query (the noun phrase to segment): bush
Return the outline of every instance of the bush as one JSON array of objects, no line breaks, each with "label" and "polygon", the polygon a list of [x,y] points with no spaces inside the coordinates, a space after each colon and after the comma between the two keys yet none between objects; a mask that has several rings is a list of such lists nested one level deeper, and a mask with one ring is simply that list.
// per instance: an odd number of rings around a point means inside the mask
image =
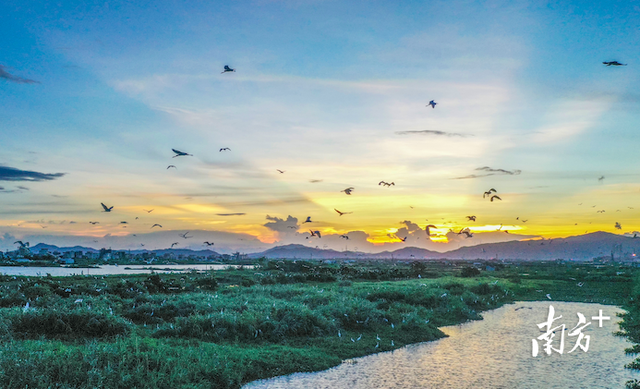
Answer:
[{"label": "bush", "polygon": [[464,267],[461,271],[461,277],[475,277],[481,274],[480,270],[474,267]]},{"label": "bush", "polygon": [[10,330],[16,338],[38,339],[43,336],[50,339],[58,339],[71,340],[81,338],[107,338],[128,333],[130,329],[125,321],[114,316],[88,311],[79,311],[65,312],[49,310],[45,311],[30,311],[17,313],[10,317]]}]

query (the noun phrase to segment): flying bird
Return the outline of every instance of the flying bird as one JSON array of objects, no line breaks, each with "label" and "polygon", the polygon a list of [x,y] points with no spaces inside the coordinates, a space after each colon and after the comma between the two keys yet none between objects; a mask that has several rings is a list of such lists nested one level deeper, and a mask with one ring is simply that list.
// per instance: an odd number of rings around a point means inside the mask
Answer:
[{"label": "flying bird", "polygon": [[341,192],[345,192],[347,195],[351,195],[351,192],[355,189],[354,187],[350,187],[346,189],[341,191]]},{"label": "flying bird", "polygon": [[128,224],[128,222],[126,221],[121,221],[120,224]]},{"label": "flying bird", "polygon": [[312,221],[311,222],[311,218],[309,215],[307,218],[302,224],[307,223],[311,223]]},{"label": "flying bird", "polygon": [[400,237],[396,237],[399,239],[404,242],[406,241],[407,237],[402,238]]},{"label": "flying bird", "polygon": [[148,213],[150,213],[155,209],[148,210],[144,210],[144,209],[142,210]]},{"label": "flying bird", "polygon": [[461,232],[458,232],[459,235],[462,234],[466,235],[466,238],[470,238],[474,236],[473,235],[470,231],[469,228],[464,228],[459,231]]},{"label": "flying bird", "polygon": [[205,245],[210,246],[215,245],[213,244],[215,243],[206,241],[202,243]]},{"label": "flying bird", "polygon": [[192,155],[185,152],[184,152],[174,149],[171,150],[177,155],[175,155],[171,158],[173,158],[181,156],[192,156]]},{"label": "flying bird", "polygon": [[493,191],[493,193],[497,193],[497,192],[494,188],[491,188],[491,189],[483,193],[483,198],[485,198],[487,196],[491,196]]},{"label": "flying bird", "polygon": [[437,103],[433,100],[432,100],[425,106],[432,106],[432,108],[436,108],[435,107]]},{"label": "flying bird", "polygon": [[318,236],[316,237],[321,238],[321,234],[320,231],[315,231],[309,230],[311,234],[311,237]]},{"label": "flying bird", "polygon": [[342,212],[336,209],[333,209],[341,216],[345,214],[350,214],[354,212]]},{"label": "flying bird", "polygon": [[103,203],[101,203],[102,206],[104,210],[104,212],[112,212],[110,211],[114,208],[112,207],[114,206],[108,207]]},{"label": "flying bird", "polygon": [[154,224],[151,228],[151,229],[157,226],[158,227],[163,228],[163,226],[159,224],[155,223],[157,224]]},{"label": "flying bird", "polygon": [[93,225],[98,224],[99,224],[99,222],[95,222],[91,221],[89,223]]},{"label": "flying bird", "polygon": [[173,168],[177,169],[178,168],[174,165],[169,165],[167,168],[167,170],[171,168]]},{"label": "flying bird", "polygon": [[227,64],[226,66],[225,64],[224,69],[221,73],[222,74],[228,72],[235,72],[235,69],[230,68]]},{"label": "flying bird", "polygon": [[431,236],[430,228],[438,228],[434,225],[427,225],[425,228],[425,230],[428,236]]},{"label": "flying bird", "polygon": [[602,176],[598,178],[598,181],[601,182],[605,179],[605,176]]},{"label": "flying bird", "polygon": [[617,61],[606,61],[602,63],[607,66],[627,66],[627,64],[623,64]]},{"label": "flying bird", "polygon": [[340,235],[340,238],[345,238],[343,239],[349,240],[349,237],[346,235]]},{"label": "flying bird", "polygon": [[19,244],[21,248],[29,247],[30,243],[28,242],[24,243],[20,240],[16,241],[15,240],[14,244]]},{"label": "flying bird", "polygon": [[469,220],[467,221],[471,221],[475,222],[476,220],[476,216],[467,216],[465,217]]},{"label": "flying bird", "polygon": [[172,248],[180,243],[176,242],[171,244],[171,248]]},{"label": "flying bird", "polygon": [[622,229],[621,224],[618,222],[615,223],[615,228],[618,229]]},{"label": "flying bird", "polygon": [[230,148],[226,147],[224,148],[220,148],[219,152],[226,151],[231,151]]},{"label": "flying bird", "polygon": [[282,174],[286,172],[279,169],[276,169],[278,172]]},{"label": "flying bird", "polygon": [[395,183],[394,182],[388,183],[384,181],[380,181],[378,185],[383,185],[387,187],[389,187],[393,185],[394,187],[395,185]]},{"label": "flying bird", "polygon": [[188,230],[185,234],[183,234],[179,235],[185,239],[191,238],[194,236],[187,236],[189,232]]},{"label": "flying bird", "polygon": [[502,200],[499,196],[495,195],[493,195],[490,200],[492,202],[495,200],[493,199]]}]

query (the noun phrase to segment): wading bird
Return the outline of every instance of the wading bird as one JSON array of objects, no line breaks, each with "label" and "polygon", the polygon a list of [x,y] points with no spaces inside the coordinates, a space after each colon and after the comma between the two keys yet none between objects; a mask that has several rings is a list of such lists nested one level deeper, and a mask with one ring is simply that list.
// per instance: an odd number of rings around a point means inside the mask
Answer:
[{"label": "wading bird", "polygon": [[171,150],[177,155],[175,155],[171,158],[173,158],[181,156],[192,156],[192,155],[185,152],[184,152],[174,149]]},{"label": "wading bird", "polygon": [[342,212],[336,209],[333,209],[341,216],[345,214],[350,214],[354,212]]},{"label": "wading bird", "polygon": [[230,68],[227,64],[226,66],[225,64],[224,69],[221,73],[222,74],[228,72],[235,72],[235,69]]},{"label": "wading bird", "polygon": [[425,106],[432,106],[432,108],[436,108],[435,107],[437,103],[433,100],[432,100]]},{"label": "wading bird", "polygon": [[497,193],[497,192],[494,188],[491,188],[491,189],[483,193],[483,198],[485,198],[487,196],[491,196],[493,191],[493,193]]},{"label": "wading bird", "polygon": [[341,191],[341,192],[345,192],[347,195],[351,195],[351,192],[356,188],[352,187],[348,187],[350,188],[346,188],[346,189]]},{"label": "wading bird", "polygon": [[102,206],[104,210],[104,212],[112,212],[110,211],[114,208],[112,207],[114,206],[108,207],[103,203],[101,203]]},{"label": "wading bird", "polygon": [[163,228],[163,226],[159,224],[155,223],[157,224],[154,224],[151,228],[151,229],[157,226],[158,227]]},{"label": "wading bird", "polygon": [[177,169],[178,168],[174,165],[169,165],[167,168],[167,170],[171,168],[173,168]]},{"label": "wading bird", "polygon": [[493,195],[490,200],[492,202],[495,200],[493,199],[502,200],[499,196],[495,195]]},{"label": "wading bird", "polygon": [[602,63],[606,65],[607,66],[627,66],[627,64],[623,64],[617,61],[606,61]]},{"label": "wading bird", "polygon": [[476,220],[476,216],[467,216],[465,217],[469,220],[467,221],[471,221],[475,222]]},{"label": "wading bird", "polygon": [[231,151],[230,148],[226,147],[224,148],[220,148],[219,152],[226,151]]}]

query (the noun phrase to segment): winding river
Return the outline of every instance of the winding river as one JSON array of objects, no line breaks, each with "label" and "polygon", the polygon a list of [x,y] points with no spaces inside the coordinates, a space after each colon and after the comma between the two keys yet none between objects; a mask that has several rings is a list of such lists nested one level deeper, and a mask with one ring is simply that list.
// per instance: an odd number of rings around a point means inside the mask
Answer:
[{"label": "winding river", "polygon": [[[440,328],[450,337],[435,341],[411,345],[395,350],[346,361],[334,368],[317,373],[301,373],[248,383],[243,389],[312,389],[431,388],[435,389],[486,388],[561,389],[576,388],[624,388],[626,380],[640,379],[640,374],[623,367],[634,358],[624,353],[624,349],[630,346],[626,339],[612,335],[618,329],[616,313],[622,312],[620,308],[595,304],[548,301],[550,302],[517,302],[483,314],[484,320]],[[543,341],[538,341],[540,347],[538,356],[532,357],[532,340],[543,334],[546,329],[539,329],[537,325],[547,320],[550,305],[554,305],[555,317],[562,315],[552,326],[566,324],[564,352],[546,355]],[[582,313],[590,324],[581,332],[590,337],[588,352],[578,348],[570,354],[578,336],[568,336],[568,332],[578,324],[578,312]],[[599,316],[599,310],[611,320],[602,320],[602,327],[592,317]],[[558,341],[560,337],[559,330],[552,346],[559,348]]]}]

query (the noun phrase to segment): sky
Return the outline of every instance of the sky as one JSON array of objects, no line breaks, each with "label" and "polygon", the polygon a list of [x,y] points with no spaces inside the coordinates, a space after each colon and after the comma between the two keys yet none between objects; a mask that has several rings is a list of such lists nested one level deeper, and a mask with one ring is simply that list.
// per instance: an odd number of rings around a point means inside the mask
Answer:
[{"label": "sky", "polygon": [[[253,252],[292,242],[315,247],[376,252],[410,245],[443,251],[474,244],[520,239],[564,237],[598,231],[625,234],[640,229],[640,173],[638,163],[640,108],[639,76],[640,6],[633,2],[551,1],[395,1],[267,0],[227,2],[183,1],[65,1],[50,3],[10,0],[0,5],[0,125],[0,249],[14,249],[16,239],[63,245],[123,248],[165,248],[177,241],[178,247]],[[493,187],[501,200],[482,196]],[[602,61],[618,61],[629,66],[605,66]],[[173,148],[193,155],[173,158]],[[472,239],[456,233],[469,227]],[[323,238],[309,236],[309,230],[320,231]],[[225,64],[236,70],[221,75]],[[433,224],[430,238],[423,229]],[[101,203],[114,208],[104,213]]]}]

